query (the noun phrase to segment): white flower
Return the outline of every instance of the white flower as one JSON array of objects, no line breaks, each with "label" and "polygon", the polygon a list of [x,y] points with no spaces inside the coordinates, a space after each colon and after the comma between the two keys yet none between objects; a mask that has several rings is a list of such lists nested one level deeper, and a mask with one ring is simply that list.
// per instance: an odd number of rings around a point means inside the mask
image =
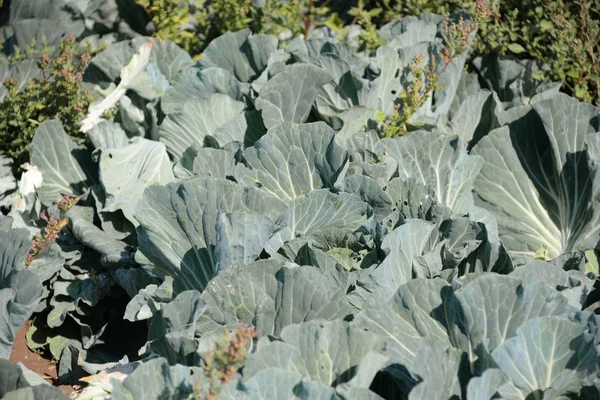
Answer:
[{"label": "white flower", "polygon": [[36,189],[42,185],[43,181],[42,173],[39,171],[38,167],[33,165],[29,163],[25,163],[20,167],[26,170],[24,171],[18,184],[18,190],[21,195],[26,196],[29,194],[34,193]]},{"label": "white flower", "polygon": [[20,166],[26,171],[22,175],[20,180],[18,183],[18,196],[14,205],[14,209],[19,212],[24,212],[27,208],[27,201],[26,197],[30,194],[35,193],[36,189],[42,186],[43,181],[43,177],[37,166],[27,163]]}]

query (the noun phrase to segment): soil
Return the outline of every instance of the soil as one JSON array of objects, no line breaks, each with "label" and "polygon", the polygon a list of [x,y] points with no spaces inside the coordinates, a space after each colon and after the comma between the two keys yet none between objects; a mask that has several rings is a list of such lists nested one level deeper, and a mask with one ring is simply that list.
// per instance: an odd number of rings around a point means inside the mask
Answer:
[{"label": "soil", "polygon": [[75,391],[74,387],[67,385],[57,385],[57,368],[55,363],[39,354],[30,350],[26,343],[26,333],[32,321],[28,321],[24,326],[20,328],[16,335],[12,352],[10,356],[10,361],[14,363],[21,362],[28,368],[44,378],[51,384],[57,386],[64,391],[67,396],[71,395]]}]

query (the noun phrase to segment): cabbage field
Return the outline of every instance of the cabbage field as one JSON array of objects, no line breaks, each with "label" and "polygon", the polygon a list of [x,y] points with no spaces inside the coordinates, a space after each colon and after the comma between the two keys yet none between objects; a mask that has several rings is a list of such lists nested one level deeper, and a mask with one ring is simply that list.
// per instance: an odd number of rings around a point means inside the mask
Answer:
[{"label": "cabbage field", "polygon": [[[84,400],[257,399],[355,400],[398,399],[600,399],[600,286],[597,254],[600,240],[600,108],[563,94],[560,83],[537,79],[546,66],[533,60],[491,55],[470,57],[470,49],[478,39],[477,20],[462,12],[449,18],[429,13],[393,20],[376,29],[347,21],[343,36],[326,23],[307,25],[305,34],[256,33],[249,26],[210,38],[200,53],[192,54],[168,39],[139,34],[147,23],[132,2],[111,0],[5,0],[0,19],[0,79],[0,267],[0,398],[15,400],[68,399],[59,385],[70,386],[70,397]],[[52,365],[57,375],[51,380],[12,349],[20,334],[31,352]]]}]

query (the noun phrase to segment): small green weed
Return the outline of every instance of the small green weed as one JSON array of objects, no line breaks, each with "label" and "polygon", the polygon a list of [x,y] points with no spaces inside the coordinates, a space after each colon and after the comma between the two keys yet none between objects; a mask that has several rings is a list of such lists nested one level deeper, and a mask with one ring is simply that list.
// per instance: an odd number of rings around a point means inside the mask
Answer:
[{"label": "small green weed", "polygon": [[0,154],[5,154],[13,158],[15,167],[29,160],[28,146],[31,142],[37,128],[44,121],[50,119],[60,119],[67,133],[77,141],[84,140],[84,135],[79,130],[79,123],[84,116],[93,98],[89,92],[81,90],[81,84],[83,77],[83,71],[91,59],[91,55],[87,53],[78,53],[75,49],[76,43],[73,37],[69,35],[60,44],[56,55],[51,56],[48,47],[38,56],[33,51],[34,43],[30,46],[30,50],[11,57],[10,61],[14,62],[27,58],[33,58],[42,74],[42,78],[30,79],[22,90],[18,89],[19,85],[14,79],[8,78],[2,82],[8,93],[0,106]]}]

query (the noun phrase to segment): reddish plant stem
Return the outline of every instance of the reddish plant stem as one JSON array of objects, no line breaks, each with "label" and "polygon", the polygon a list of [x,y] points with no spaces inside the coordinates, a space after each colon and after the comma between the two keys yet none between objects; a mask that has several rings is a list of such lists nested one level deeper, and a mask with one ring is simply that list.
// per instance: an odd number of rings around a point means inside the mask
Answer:
[{"label": "reddish plant stem", "polygon": [[307,8],[307,12],[304,16],[304,41],[308,40],[308,37],[309,31],[312,25],[311,14],[312,14],[313,0],[309,0],[308,6]]}]

